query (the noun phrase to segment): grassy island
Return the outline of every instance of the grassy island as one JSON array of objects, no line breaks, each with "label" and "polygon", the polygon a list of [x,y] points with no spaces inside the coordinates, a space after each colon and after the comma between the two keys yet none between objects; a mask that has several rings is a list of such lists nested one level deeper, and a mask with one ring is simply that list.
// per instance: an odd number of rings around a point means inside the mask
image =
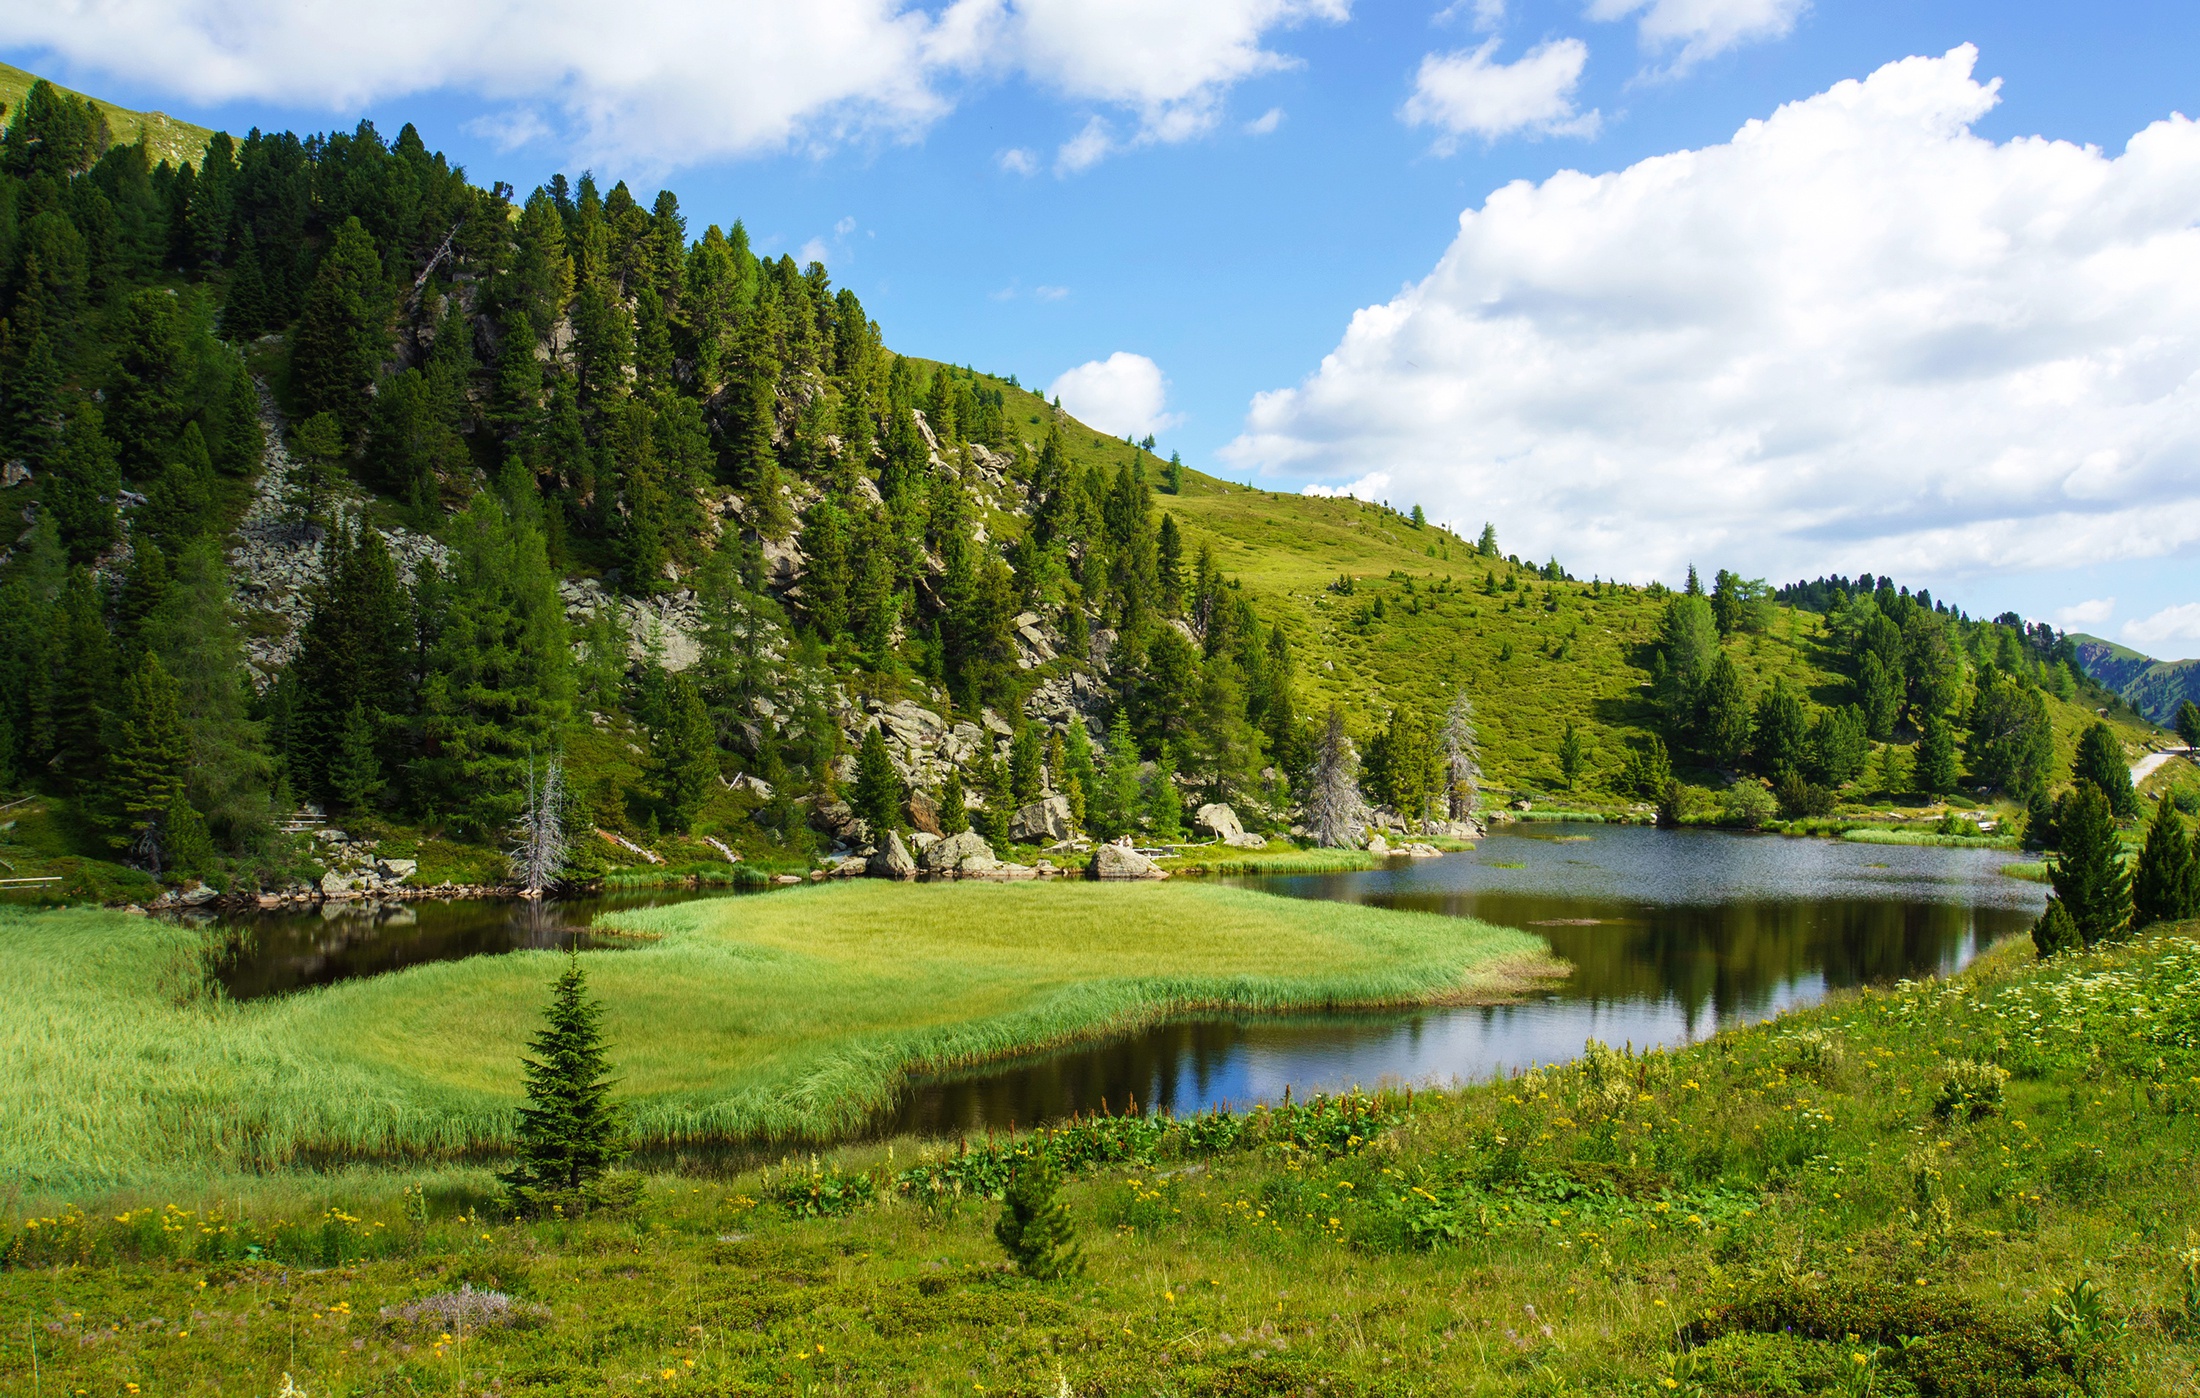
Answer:
[{"label": "grassy island", "polygon": [[[1287,899],[1216,885],[886,885],[858,881],[617,914],[611,925],[639,939],[633,950],[585,953],[639,1139],[650,1142],[824,1135],[853,1126],[887,1102],[905,1075],[1112,1033],[1197,1010],[1274,1011],[1503,998],[1556,970],[1539,938],[1460,919]],[[268,1001],[224,1003],[200,990],[201,934],[140,916],[68,911],[0,916],[0,1115],[15,1124],[0,1138],[0,1171],[23,1187],[40,1188],[288,1164],[499,1149],[520,1090],[519,1057],[552,973],[552,953],[522,953],[424,966]]]}]

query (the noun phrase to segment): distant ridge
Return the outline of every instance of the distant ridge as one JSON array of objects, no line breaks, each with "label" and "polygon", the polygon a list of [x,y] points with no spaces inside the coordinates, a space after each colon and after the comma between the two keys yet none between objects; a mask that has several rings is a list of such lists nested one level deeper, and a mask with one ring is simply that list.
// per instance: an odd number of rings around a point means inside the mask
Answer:
[{"label": "distant ridge", "polygon": [[2068,638],[2074,645],[2080,662],[2088,674],[2119,693],[2132,706],[2153,721],[2166,725],[2173,723],[2181,704],[2188,700],[2200,703],[2200,660],[2161,661],[2105,639],[2073,632]]},{"label": "distant ridge", "polygon": [[[208,129],[178,120],[160,112],[142,112],[126,108],[54,83],[55,87],[90,101],[107,120],[111,138],[115,144],[130,144],[143,134],[155,164],[164,159],[173,164],[198,163],[213,133]],[[12,116],[39,75],[0,62],[0,104],[5,104],[7,115]]]}]

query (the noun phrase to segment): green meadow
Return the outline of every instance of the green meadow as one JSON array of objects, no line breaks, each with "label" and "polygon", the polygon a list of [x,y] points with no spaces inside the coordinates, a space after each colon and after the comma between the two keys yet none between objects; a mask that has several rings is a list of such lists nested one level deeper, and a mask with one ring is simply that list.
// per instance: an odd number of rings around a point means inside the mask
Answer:
[{"label": "green meadow", "polygon": [[[2189,925],[2041,964],[2018,938],[1956,976],[1858,992],[1670,1054],[1594,1049],[1579,1063],[1463,1090],[1323,1101],[1235,1117],[1082,1121],[1052,1134],[945,1147],[899,1140],[727,1174],[655,1174],[632,1213],[579,1220],[506,1221],[487,1167],[448,1164],[101,1191],[0,1219],[0,1388],[11,1393],[201,1395],[364,1394],[616,1394],[1411,1395],[1967,1398],[2158,1398],[2200,1386],[2200,948]],[[1053,1156],[1086,1263],[1081,1277],[1046,1283],[1014,1275],[992,1237],[999,1183],[1020,1152]]]},{"label": "green meadow", "polygon": [[[633,949],[584,953],[637,1137],[644,1144],[827,1136],[860,1125],[909,1075],[1114,1033],[1188,1012],[1324,1009],[1503,998],[1556,971],[1540,938],[1458,919],[1297,900],[1202,884],[896,885],[851,881],[618,914],[610,924],[637,939]],[[266,1001],[229,1003],[204,990],[202,934],[141,916],[95,911],[0,914],[0,1179],[31,1192],[293,1164],[486,1152],[507,1145],[521,1084],[518,1062],[557,964],[556,953],[525,953],[434,964]]]}]

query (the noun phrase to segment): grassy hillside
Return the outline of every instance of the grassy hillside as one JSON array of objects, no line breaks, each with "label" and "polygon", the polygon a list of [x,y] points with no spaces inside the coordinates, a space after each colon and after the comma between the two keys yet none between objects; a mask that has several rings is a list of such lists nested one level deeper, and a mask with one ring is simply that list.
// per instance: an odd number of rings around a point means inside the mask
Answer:
[{"label": "grassy hillside", "polygon": [[[654,1177],[633,1216],[513,1223],[501,1217],[487,1169],[432,1168],[112,1193],[0,1217],[0,1341],[0,1389],[57,1393],[278,1393],[414,1393],[1220,1395],[1842,1395],[2036,1398],[2191,1393],[2200,1382],[2199,1119],[2199,950],[2188,927],[2044,964],[2007,945],[1956,978],[1860,992],[1675,1053],[1594,1052],[1585,1062],[1460,1091],[1347,1099],[1234,1118],[1083,1121],[1042,1139],[856,1147],[825,1160]],[[992,1235],[1002,1180],[1021,1153],[1044,1150],[1061,1163],[1084,1275],[1050,1283],[1014,1275]]]},{"label": "grassy hillside", "polygon": [[[117,144],[131,144],[143,136],[155,165],[165,159],[172,164],[197,163],[213,133],[208,129],[177,120],[161,112],[140,112],[64,88],[66,92],[88,99],[106,119],[111,140]],[[11,114],[39,76],[0,62],[0,101]]]}]

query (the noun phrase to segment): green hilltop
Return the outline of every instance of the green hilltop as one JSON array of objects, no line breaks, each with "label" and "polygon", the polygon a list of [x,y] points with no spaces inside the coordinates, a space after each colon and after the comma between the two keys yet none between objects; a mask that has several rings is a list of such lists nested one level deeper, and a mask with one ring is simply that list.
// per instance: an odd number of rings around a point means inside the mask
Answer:
[{"label": "green hilltop", "polygon": [[[212,130],[175,119],[160,111],[140,112],[66,89],[58,89],[90,103],[106,121],[110,141],[123,146],[144,138],[153,162],[166,161],[174,165],[198,162],[213,134]],[[17,111],[33,83],[41,80],[35,75],[8,64],[0,63],[0,104],[9,114]]]}]

